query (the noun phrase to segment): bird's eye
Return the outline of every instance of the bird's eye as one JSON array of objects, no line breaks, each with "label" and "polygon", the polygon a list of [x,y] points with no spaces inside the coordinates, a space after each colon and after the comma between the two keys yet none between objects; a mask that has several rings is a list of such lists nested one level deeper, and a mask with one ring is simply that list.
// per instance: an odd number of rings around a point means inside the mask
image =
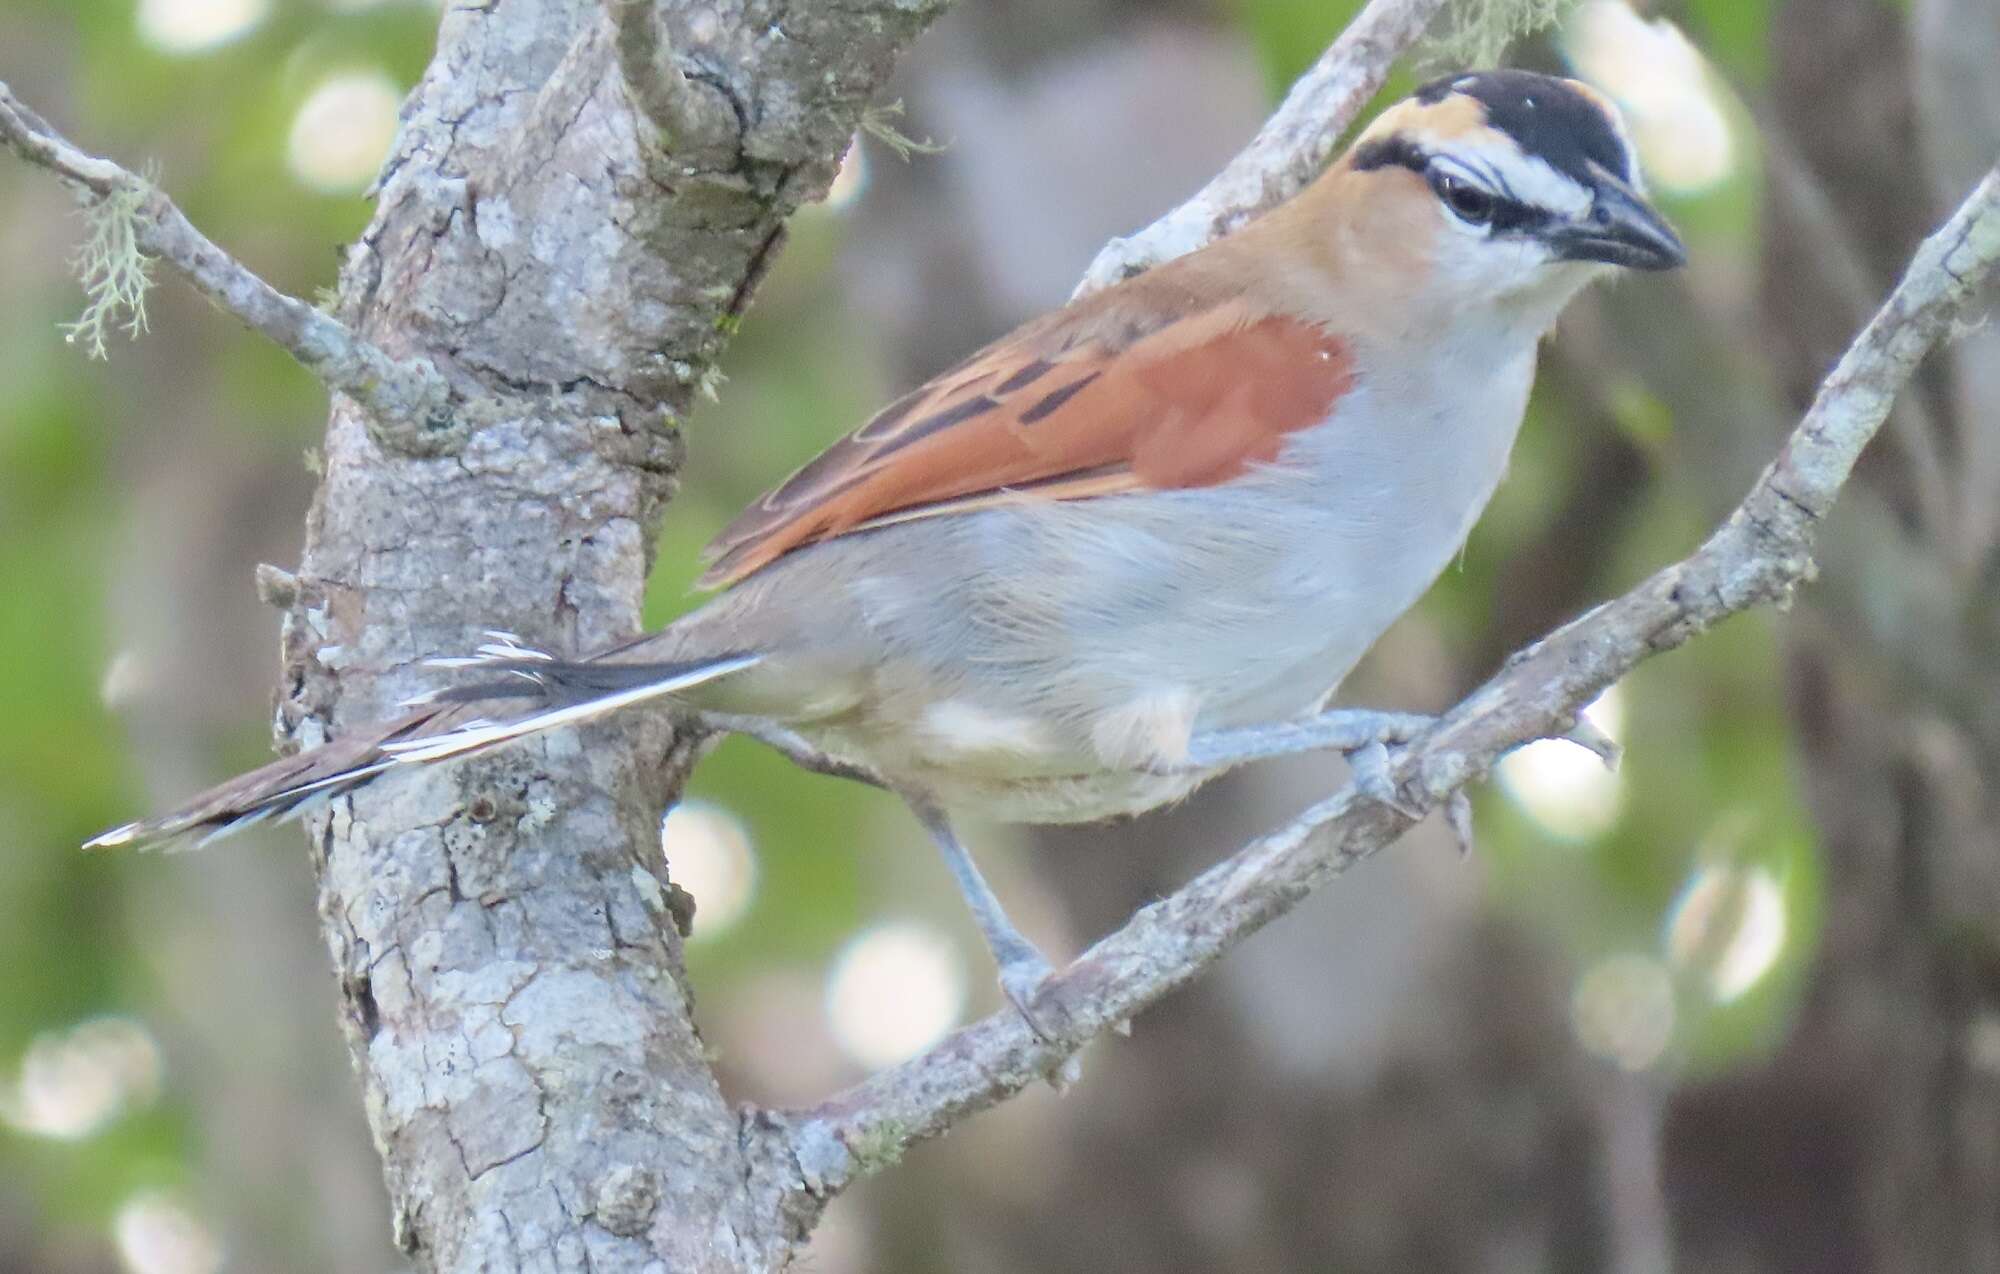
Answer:
[{"label": "bird's eye", "polygon": [[1461,177],[1448,173],[1440,172],[1433,175],[1431,185],[1438,198],[1460,219],[1471,225],[1485,225],[1494,218],[1498,201],[1494,195]]}]

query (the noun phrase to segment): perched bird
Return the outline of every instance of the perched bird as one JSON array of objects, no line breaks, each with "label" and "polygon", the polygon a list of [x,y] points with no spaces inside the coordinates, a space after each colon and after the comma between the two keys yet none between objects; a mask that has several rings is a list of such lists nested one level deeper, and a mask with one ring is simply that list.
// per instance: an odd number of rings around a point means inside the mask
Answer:
[{"label": "perched bird", "polygon": [[235,778],[171,814],[104,833],[93,846],[219,835],[418,764],[455,758],[641,702],[711,715],[804,759],[835,758],[903,796],[943,851],[1000,967],[1002,986],[1025,1013],[1049,967],[1010,922],[948,823],[954,813],[1041,824],[1095,820],[1168,804],[1235,763],[1310,748],[1340,748],[1368,761],[1414,728],[1410,717],[1325,708],[1345,674],[1453,559],[1502,477],[1524,412],[1540,339],[1579,290],[1614,267],[1659,271],[1684,263],[1682,243],[1646,200],[1617,110],[1584,84],[1522,71],[1493,71],[1440,78],[1382,115],[1330,169],[1296,197],[1216,243],[1031,322],[894,402],[748,509],[717,538],[705,583],[726,591],[664,630],[574,662],[497,634],[473,656],[433,661],[474,675],[412,704],[407,715]]}]

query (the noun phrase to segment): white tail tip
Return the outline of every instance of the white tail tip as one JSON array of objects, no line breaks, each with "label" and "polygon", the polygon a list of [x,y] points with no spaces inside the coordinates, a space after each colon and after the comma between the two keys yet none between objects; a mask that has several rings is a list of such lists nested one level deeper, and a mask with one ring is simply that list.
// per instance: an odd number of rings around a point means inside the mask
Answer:
[{"label": "white tail tip", "polygon": [[84,843],[83,848],[87,850],[105,848],[113,848],[129,844],[135,840],[141,826],[140,822],[130,822],[102,833]]},{"label": "white tail tip", "polygon": [[463,755],[544,730],[589,720],[622,708],[728,675],[761,662],[760,655],[749,654],[702,665],[681,674],[503,723],[471,722],[443,735],[384,743],[382,750],[396,762],[418,764]]}]

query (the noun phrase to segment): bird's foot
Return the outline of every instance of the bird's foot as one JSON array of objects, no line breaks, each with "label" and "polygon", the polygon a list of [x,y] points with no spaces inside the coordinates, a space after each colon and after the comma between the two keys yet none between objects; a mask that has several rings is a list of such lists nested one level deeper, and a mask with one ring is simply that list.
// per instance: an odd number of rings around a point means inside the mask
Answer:
[{"label": "bird's foot", "polygon": [[1315,751],[1338,751],[1349,761],[1357,790],[1364,796],[1415,819],[1423,814],[1400,795],[1391,773],[1389,748],[1405,745],[1437,723],[1435,716],[1356,709],[1333,709],[1307,719],[1203,733],[1190,740],[1187,766],[1198,769],[1214,769],[1272,757]]},{"label": "bird's foot", "polygon": [[1349,764],[1356,789],[1363,797],[1390,808],[1414,820],[1423,818],[1424,812],[1404,799],[1393,778],[1388,747],[1384,741],[1376,739],[1343,753]]},{"label": "bird's foot", "polygon": [[1053,975],[1052,965],[1024,940],[1018,948],[1004,952],[996,948],[993,953],[998,963],[999,984],[1005,997],[1035,1034],[1044,1041],[1056,1038],[1056,1022],[1037,1013],[1034,1003]]}]

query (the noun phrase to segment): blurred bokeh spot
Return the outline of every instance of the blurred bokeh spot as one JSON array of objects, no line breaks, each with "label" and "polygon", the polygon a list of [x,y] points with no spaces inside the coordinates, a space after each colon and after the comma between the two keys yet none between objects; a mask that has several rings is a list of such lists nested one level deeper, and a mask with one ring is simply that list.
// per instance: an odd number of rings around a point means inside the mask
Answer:
[{"label": "blurred bokeh spot", "polygon": [[1767,868],[1711,864],[1694,874],[1668,917],[1667,949],[1675,964],[1700,979],[1707,993],[1720,1003],[1731,1003],[1752,989],[1776,964],[1784,949],[1787,933],[1785,893],[1777,877]]},{"label": "blurred bokeh spot", "polygon": [[[1622,807],[1623,781],[1619,773],[1590,750],[1564,740],[1540,740],[1510,752],[1495,770],[1503,790],[1551,836],[1570,843],[1589,842],[1613,829]],[[1583,714],[1605,735],[1618,740],[1624,728],[1623,698],[1618,686],[1607,689]]]},{"label": "blurred bokeh spot", "polygon": [[686,801],[677,806],[662,820],[662,844],[671,880],[692,895],[698,905],[691,942],[711,941],[726,933],[742,919],[752,900],[757,880],[757,858],[745,823],[719,806],[703,801]]},{"label": "blurred bokeh spot", "polygon": [[140,1023],[120,1018],[102,1018],[35,1037],[22,1057],[18,1078],[10,1085],[0,1085],[0,1121],[23,1132],[65,1140],[90,1136],[126,1110],[147,1105],[157,1096],[161,1079],[161,1057],[153,1036]]},{"label": "blurred bokeh spot", "polygon": [[1648,955],[1628,953],[1608,957],[1587,967],[1577,980],[1572,1001],[1572,1020],[1578,1040],[1592,1052],[1632,1072],[1645,1069],[1658,1062],[1673,1039],[1676,1013],[1673,988],[1666,967],[1657,959]]},{"label": "blurred bokeh spot", "polygon": [[183,1202],[165,1192],[149,1191],[136,1195],[120,1207],[113,1225],[118,1253],[129,1274],[214,1274],[222,1267],[224,1254],[215,1233]]},{"label": "blurred bokeh spot", "polygon": [[244,35],[265,18],[270,10],[270,0],[140,0],[137,11],[137,23],[141,38],[163,51],[175,54],[190,54],[217,46]]},{"label": "blurred bokeh spot", "polygon": [[865,929],[837,954],[827,978],[825,1005],[837,1041],[854,1062],[872,1069],[905,1060],[936,1041],[958,1023],[966,1002],[966,971],[962,952],[952,938],[926,923],[893,920]]},{"label": "blurred bokeh spot", "polygon": [[1676,24],[1664,17],[1650,21],[1639,16],[1625,0],[1587,0],[1569,25],[1565,44],[1579,74],[1614,97],[1624,112],[1647,177],[1656,188],[1679,194],[1693,194],[1721,182],[1734,171],[1735,147],[1715,79],[1704,58]]},{"label": "blurred bokeh spot", "polygon": [[298,110],[288,139],[287,158],[290,171],[304,185],[324,192],[359,191],[373,178],[395,136],[402,91],[386,73],[376,70],[345,70],[327,76],[312,90]]}]

